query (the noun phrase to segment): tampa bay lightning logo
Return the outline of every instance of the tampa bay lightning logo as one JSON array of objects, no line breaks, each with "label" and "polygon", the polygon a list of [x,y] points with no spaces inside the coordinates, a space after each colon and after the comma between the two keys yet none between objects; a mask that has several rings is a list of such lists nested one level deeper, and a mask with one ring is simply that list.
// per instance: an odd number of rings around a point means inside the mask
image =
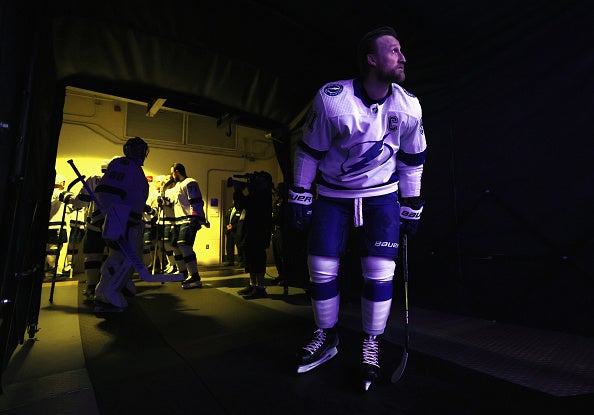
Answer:
[{"label": "tampa bay lightning logo", "polygon": [[327,85],[323,90],[324,93],[329,96],[336,96],[340,94],[343,90],[343,86],[338,84],[334,84],[330,85]]},{"label": "tampa bay lightning logo", "polygon": [[384,164],[394,156],[394,149],[383,142],[388,135],[387,133],[380,141],[371,141],[358,144],[350,148],[347,159],[341,166],[341,177],[350,176],[354,177],[378,167]]}]

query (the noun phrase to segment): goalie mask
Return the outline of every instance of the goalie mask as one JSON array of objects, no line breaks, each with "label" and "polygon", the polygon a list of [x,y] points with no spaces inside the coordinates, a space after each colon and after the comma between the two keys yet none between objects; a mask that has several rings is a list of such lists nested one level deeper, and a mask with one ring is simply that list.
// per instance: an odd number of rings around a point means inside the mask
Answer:
[{"label": "goalie mask", "polygon": [[123,149],[124,155],[129,158],[133,159],[139,162],[139,165],[143,165],[144,161],[148,155],[149,151],[148,146],[145,141],[139,137],[135,137],[130,139],[124,144]]}]

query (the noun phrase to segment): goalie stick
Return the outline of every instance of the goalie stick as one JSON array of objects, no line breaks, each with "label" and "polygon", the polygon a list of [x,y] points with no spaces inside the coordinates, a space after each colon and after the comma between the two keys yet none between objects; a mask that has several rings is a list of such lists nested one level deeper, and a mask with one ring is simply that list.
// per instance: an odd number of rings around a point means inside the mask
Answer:
[{"label": "goalie stick", "polygon": [[[185,278],[185,274],[151,274],[140,258],[135,250],[124,237],[119,237],[117,241],[118,245],[142,280],[146,282],[180,282]],[[105,209],[101,204],[94,193],[79,172],[72,159],[66,161],[72,168],[79,179],[95,203],[98,208],[103,214],[107,213]]]},{"label": "goalie stick", "polygon": [[404,373],[408,359],[409,339],[409,335],[408,324],[409,320],[408,295],[408,260],[407,237],[406,232],[403,236],[402,244],[403,252],[403,264],[404,286],[405,313],[404,314],[404,349],[399,366],[395,369],[391,377],[391,382],[394,383],[398,382],[402,377]]}]

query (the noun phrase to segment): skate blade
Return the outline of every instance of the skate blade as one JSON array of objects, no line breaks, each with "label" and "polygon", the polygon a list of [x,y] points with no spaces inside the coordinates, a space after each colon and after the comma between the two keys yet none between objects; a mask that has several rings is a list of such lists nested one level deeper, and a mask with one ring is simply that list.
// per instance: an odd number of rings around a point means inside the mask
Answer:
[{"label": "skate blade", "polygon": [[304,373],[311,370],[320,365],[331,359],[333,357],[338,353],[337,347],[333,347],[333,348],[328,350],[324,356],[318,360],[312,363],[306,365],[298,366],[297,371],[297,373]]}]

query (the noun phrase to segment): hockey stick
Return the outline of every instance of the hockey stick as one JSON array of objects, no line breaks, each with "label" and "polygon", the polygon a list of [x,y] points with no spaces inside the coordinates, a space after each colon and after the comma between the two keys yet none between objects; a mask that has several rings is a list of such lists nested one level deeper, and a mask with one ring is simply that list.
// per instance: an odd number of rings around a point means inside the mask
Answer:
[{"label": "hockey stick", "polygon": [[156,227],[155,232],[155,245],[153,258],[152,265],[152,272],[154,275],[156,266],[158,250],[159,236],[159,230],[158,223],[161,210],[161,206],[158,206],[157,213],[157,220],[154,225]]},{"label": "hockey stick", "polygon": [[[148,270],[135,250],[123,236],[120,236],[116,242],[142,280],[146,282],[180,282],[185,278],[184,274],[152,274]],[[106,214],[107,213],[86,181],[82,177],[75,165],[72,159],[71,159],[66,162],[70,164],[74,171],[102,214]]]},{"label": "hockey stick", "polygon": [[[61,239],[61,235],[64,228],[67,204],[61,201],[61,203],[64,203],[61,221],[59,230],[58,235],[58,247],[56,255],[55,264],[52,277],[50,292],[49,301],[51,304],[53,301],[53,297],[55,288],[55,284],[57,275],[57,270],[59,261],[59,257],[62,249],[63,244]],[[84,176],[80,176],[73,180],[67,187],[68,193],[76,183],[80,180],[84,180]]]},{"label": "hockey stick", "polygon": [[[80,244],[83,241],[81,240],[73,244],[72,249],[72,254],[70,265],[69,278],[73,278],[74,272],[74,265],[76,262],[78,255],[78,249],[76,246]],[[72,224],[72,220],[70,220],[70,233],[68,245],[70,251],[70,244],[72,240],[73,229]],[[81,223],[78,219],[79,219],[79,208],[74,211],[76,212],[74,221],[77,225]],[[64,260],[63,269],[68,265],[68,250],[67,254]],[[81,228],[76,228],[79,229]]]},{"label": "hockey stick", "polygon": [[[81,180],[78,177],[72,181],[67,187],[67,191],[70,192],[74,186],[75,185]],[[74,253],[71,262],[71,267],[69,273],[69,278],[72,278],[74,273],[74,266],[72,265],[74,262]],[[68,238],[68,244],[70,244],[70,240],[72,233],[72,224],[70,221],[70,234]],[[67,254],[64,259],[63,268],[64,269],[67,265],[68,255],[68,251]],[[75,221],[78,222],[78,217],[79,211],[77,208],[76,212]],[[86,178],[83,174],[82,179]]]},{"label": "hockey stick", "polygon": [[404,325],[404,348],[400,363],[398,367],[394,371],[391,378],[391,382],[394,383],[398,382],[402,377],[404,373],[408,359],[409,339],[409,333],[408,324],[409,320],[408,295],[408,261],[407,236],[406,232],[403,236],[402,244],[403,250],[403,264],[404,286],[405,311],[404,316],[405,316]]}]

